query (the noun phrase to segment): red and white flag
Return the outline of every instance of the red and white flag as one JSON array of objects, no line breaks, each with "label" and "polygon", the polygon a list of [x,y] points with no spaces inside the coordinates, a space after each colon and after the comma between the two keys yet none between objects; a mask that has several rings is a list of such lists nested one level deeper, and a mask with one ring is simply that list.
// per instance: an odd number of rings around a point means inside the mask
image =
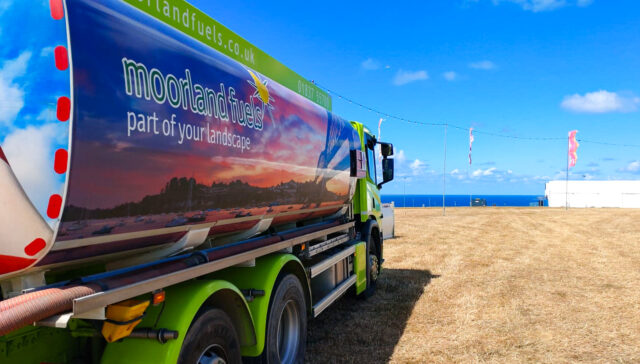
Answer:
[{"label": "red and white flag", "polygon": [[577,150],[579,146],[579,144],[577,140],[576,139],[577,130],[574,130],[569,132],[568,137],[568,150],[569,164],[569,168],[574,167],[576,164],[578,158],[577,155]]},{"label": "red and white flag", "polygon": [[470,128],[469,131],[469,165],[473,164],[472,163],[472,146],[474,139],[473,132],[473,128]]}]

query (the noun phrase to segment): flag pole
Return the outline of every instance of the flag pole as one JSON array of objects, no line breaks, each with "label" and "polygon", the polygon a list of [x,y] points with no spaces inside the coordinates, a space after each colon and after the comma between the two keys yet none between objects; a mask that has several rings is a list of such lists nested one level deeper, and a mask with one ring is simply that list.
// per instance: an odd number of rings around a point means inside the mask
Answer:
[{"label": "flag pole", "polygon": [[[472,184],[470,182],[469,193],[469,206],[473,205],[472,204],[472,200],[471,193],[472,195],[471,189]],[[470,167],[468,164],[467,169],[467,180],[470,181]]]},{"label": "flag pole", "polygon": [[443,175],[443,216],[446,216],[446,207],[445,203],[446,187],[446,169],[447,147],[447,129],[448,125],[446,124],[445,123],[444,136],[444,154]]},{"label": "flag pole", "polygon": [[570,161],[569,157],[570,151],[570,134],[569,132],[567,143],[567,157],[566,174],[566,178],[565,195],[566,199],[565,200],[565,210],[568,210],[568,189],[569,185],[568,181],[569,175],[569,167]]},{"label": "flag pole", "polygon": [[[469,131],[469,163],[467,167],[467,180],[470,180],[470,168],[472,164],[472,144],[474,140],[473,133],[472,135],[473,129],[474,128],[470,128]],[[471,208],[472,204],[472,184],[470,184],[469,191],[469,205]]]},{"label": "flag pole", "polygon": [[407,177],[405,175],[404,180],[404,185],[403,196],[404,194],[403,203],[403,207],[405,211],[405,215],[406,213],[406,181]]}]

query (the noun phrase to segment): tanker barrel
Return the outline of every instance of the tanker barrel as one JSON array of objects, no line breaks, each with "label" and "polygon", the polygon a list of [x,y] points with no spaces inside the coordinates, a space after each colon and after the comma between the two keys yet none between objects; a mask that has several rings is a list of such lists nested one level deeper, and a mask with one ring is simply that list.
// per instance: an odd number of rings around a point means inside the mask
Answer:
[{"label": "tanker barrel", "polygon": [[[105,264],[108,270],[131,267],[215,245],[218,240],[222,248],[153,267],[135,274],[163,274],[168,266],[179,269],[281,241],[297,233],[245,240],[249,236],[262,236],[266,232],[329,218],[351,204],[358,180],[350,174],[350,151],[362,149],[359,135],[351,124],[298,92],[298,85],[308,81],[269,57],[266,64],[248,64],[207,42],[200,42],[157,16],[141,2],[135,7],[120,0],[67,0],[49,2],[54,8],[35,11],[30,2],[13,2],[8,10],[14,18],[36,20],[40,26],[15,28],[16,36],[42,39],[44,62],[33,63],[50,69],[39,70],[28,69],[21,73],[43,75],[40,79],[24,77],[30,89],[39,90],[25,99],[32,103],[10,120],[11,134],[0,140],[0,205],[12,207],[0,209],[0,280],[5,288],[19,281],[4,296],[36,287],[32,282],[81,265]],[[102,285],[126,284],[128,279],[107,272],[93,278]],[[293,78],[274,80],[259,70],[280,70]],[[8,63],[16,66],[32,59],[29,48]],[[31,115],[31,109],[44,110],[43,115]],[[21,77],[11,81],[20,87]],[[282,73],[273,71],[272,77],[281,77]],[[233,236],[245,245],[234,244]]]}]

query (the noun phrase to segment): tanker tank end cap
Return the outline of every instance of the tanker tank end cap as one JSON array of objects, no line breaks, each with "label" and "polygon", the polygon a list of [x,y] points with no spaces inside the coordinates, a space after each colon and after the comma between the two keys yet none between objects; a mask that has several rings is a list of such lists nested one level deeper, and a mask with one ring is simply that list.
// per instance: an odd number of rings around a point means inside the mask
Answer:
[{"label": "tanker tank end cap", "polygon": [[268,104],[269,102],[269,92],[266,86],[253,72],[249,70],[248,72],[249,72],[253,79],[255,83],[255,85],[258,91],[260,98],[263,102],[263,103]]}]

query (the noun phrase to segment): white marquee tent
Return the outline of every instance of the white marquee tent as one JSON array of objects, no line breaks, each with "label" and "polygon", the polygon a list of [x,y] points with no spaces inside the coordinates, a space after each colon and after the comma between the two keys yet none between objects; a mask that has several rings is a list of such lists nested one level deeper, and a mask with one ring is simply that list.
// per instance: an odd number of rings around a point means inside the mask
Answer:
[{"label": "white marquee tent", "polygon": [[621,208],[640,208],[640,181],[570,181],[551,181],[546,184],[545,195],[548,200],[549,207],[565,207],[567,199],[569,207],[574,208],[608,207]]}]

